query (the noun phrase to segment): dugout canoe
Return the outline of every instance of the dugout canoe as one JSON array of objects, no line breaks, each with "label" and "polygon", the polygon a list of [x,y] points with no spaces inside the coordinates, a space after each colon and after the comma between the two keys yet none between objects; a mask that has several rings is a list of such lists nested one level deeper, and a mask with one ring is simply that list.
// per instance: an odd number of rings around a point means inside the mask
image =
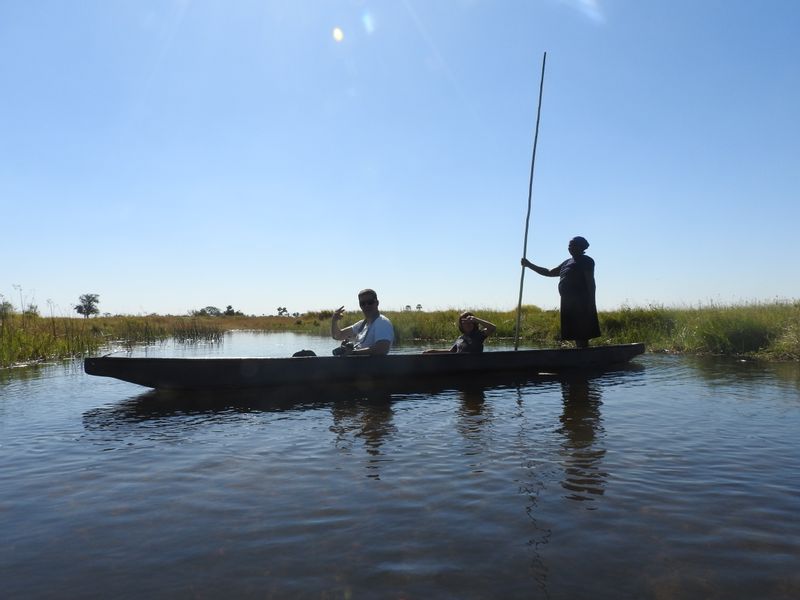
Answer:
[{"label": "dugout canoe", "polygon": [[532,374],[604,369],[624,364],[645,351],[644,343],[598,346],[581,349],[544,349],[509,351],[489,351],[479,354],[392,354],[380,357],[362,356],[337,357],[319,356],[280,358],[134,358],[118,356],[89,357],[84,360],[84,371],[90,375],[110,377],[151,388],[169,390],[212,390],[265,388],[290,385],[365,384],[376,382],[407,381],[422,378],[519,372]]}]

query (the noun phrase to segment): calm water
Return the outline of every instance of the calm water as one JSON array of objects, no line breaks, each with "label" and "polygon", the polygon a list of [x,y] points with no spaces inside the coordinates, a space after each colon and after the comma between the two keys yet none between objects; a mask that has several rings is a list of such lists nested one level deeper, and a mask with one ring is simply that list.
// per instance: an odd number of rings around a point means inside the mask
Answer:
[{"label": "calm water", "polygon": [[[0,595],[9,598],[222,598],[799,598],[800,589],[800,368],[647,354],[628,370],[587,377],[471,382],[364,395],[344,391],[216,396],[163,396],[123,382],[84,375],[79,363],[0,373]],[[162,346],[136,351],[140,355],[287,355],[301,347],[329,353],[333,341],[285,334],[263,335],[236,333],[216,347]]]}]

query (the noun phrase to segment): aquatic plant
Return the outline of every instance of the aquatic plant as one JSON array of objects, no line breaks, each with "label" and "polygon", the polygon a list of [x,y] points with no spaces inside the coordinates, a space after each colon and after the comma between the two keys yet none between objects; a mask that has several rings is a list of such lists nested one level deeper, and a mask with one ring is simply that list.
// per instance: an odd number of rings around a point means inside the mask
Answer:
[{"label": "aquatic plant", "polygon": [[[152,344],[171,339],[182,343],[219,342],[226,330],[293,331],[328,336],[330,329],[330,311],[314,311],[298,317],[226,315],[216,316],[172,316],[168,315],[126,316],[110,316],[87,319],[14,313],[8,305],[0,313],[0,368],[18,364],[93,354],[114,346],[132,347],[139,344]],[[673,308],[653,305],[646,307],[623,307],[617,311],[602,311],[599,315],[603,336],[594,343],[613,343],[646,342],[649,351],[677,352],[742,356],[774,360],[800,360],[800,301],[786,302],[776,301],[728,306],[711,305],[689,308]],[[398,343],[430,341],[431,345],[447,344],[457,336],[457,316],[463,310],[470,310],[497,325],[494,341],[511,342],[515,337],[516,311],[501,311],[472,307],[437,311],[388,311],[384,313],[393,321]],[[522,306],[520,342],[523,347],[557,347],[563,343],[559,337],[560,322],[558,311]],[[344,324],[354,323],[362,317],[359,310],[344,315]]]}]

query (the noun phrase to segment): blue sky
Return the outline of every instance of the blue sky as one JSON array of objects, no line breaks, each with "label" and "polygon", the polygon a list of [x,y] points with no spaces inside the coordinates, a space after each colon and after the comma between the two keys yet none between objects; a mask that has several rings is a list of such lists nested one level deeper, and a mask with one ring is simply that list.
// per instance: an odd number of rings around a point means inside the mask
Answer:
[{"label": "blue sky", "polygon": [[[43,313],[69,314],[80,293],[99,293],[103,313],[182,313],[209,305],[234,308],[255,315],[357,306],[356,291],[375,287],[386,310],[420,303],[425,308],[514,308],[517,303],[531,155],[542,54],[548,53],[527,257],[550,268],[565,259],[568,238],[583,234],[597,263],[598,305],[605,309],[653,304],[677,306],[800,298],[800,252],[795,241],[800,217],[800,4],[791,0],[652,0],[413,0],[379,1],[7,0],[0,2],[0,240],[0,294],[15,304],[35,302]],[[553,309],[558,304],[557,281],[525,273],[524,303]]]}]

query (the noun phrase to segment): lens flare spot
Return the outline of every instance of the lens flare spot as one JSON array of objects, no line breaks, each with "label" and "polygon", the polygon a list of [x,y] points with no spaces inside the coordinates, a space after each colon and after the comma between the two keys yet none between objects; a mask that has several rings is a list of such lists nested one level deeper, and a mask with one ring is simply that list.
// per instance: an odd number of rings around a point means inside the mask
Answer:
[{"label": "lens flare spot", "polygon": [[370,35],[374,32],[375,28],[374,21],[371,15],[367,12],[362,14],[362,22],[365,32]]},{"label": "lens flare spot", "polygon": [[344,38],[344,33],[342,29],[338,27],[335,27],[332,31],[332,36],[335,42],[342,42]]}]

